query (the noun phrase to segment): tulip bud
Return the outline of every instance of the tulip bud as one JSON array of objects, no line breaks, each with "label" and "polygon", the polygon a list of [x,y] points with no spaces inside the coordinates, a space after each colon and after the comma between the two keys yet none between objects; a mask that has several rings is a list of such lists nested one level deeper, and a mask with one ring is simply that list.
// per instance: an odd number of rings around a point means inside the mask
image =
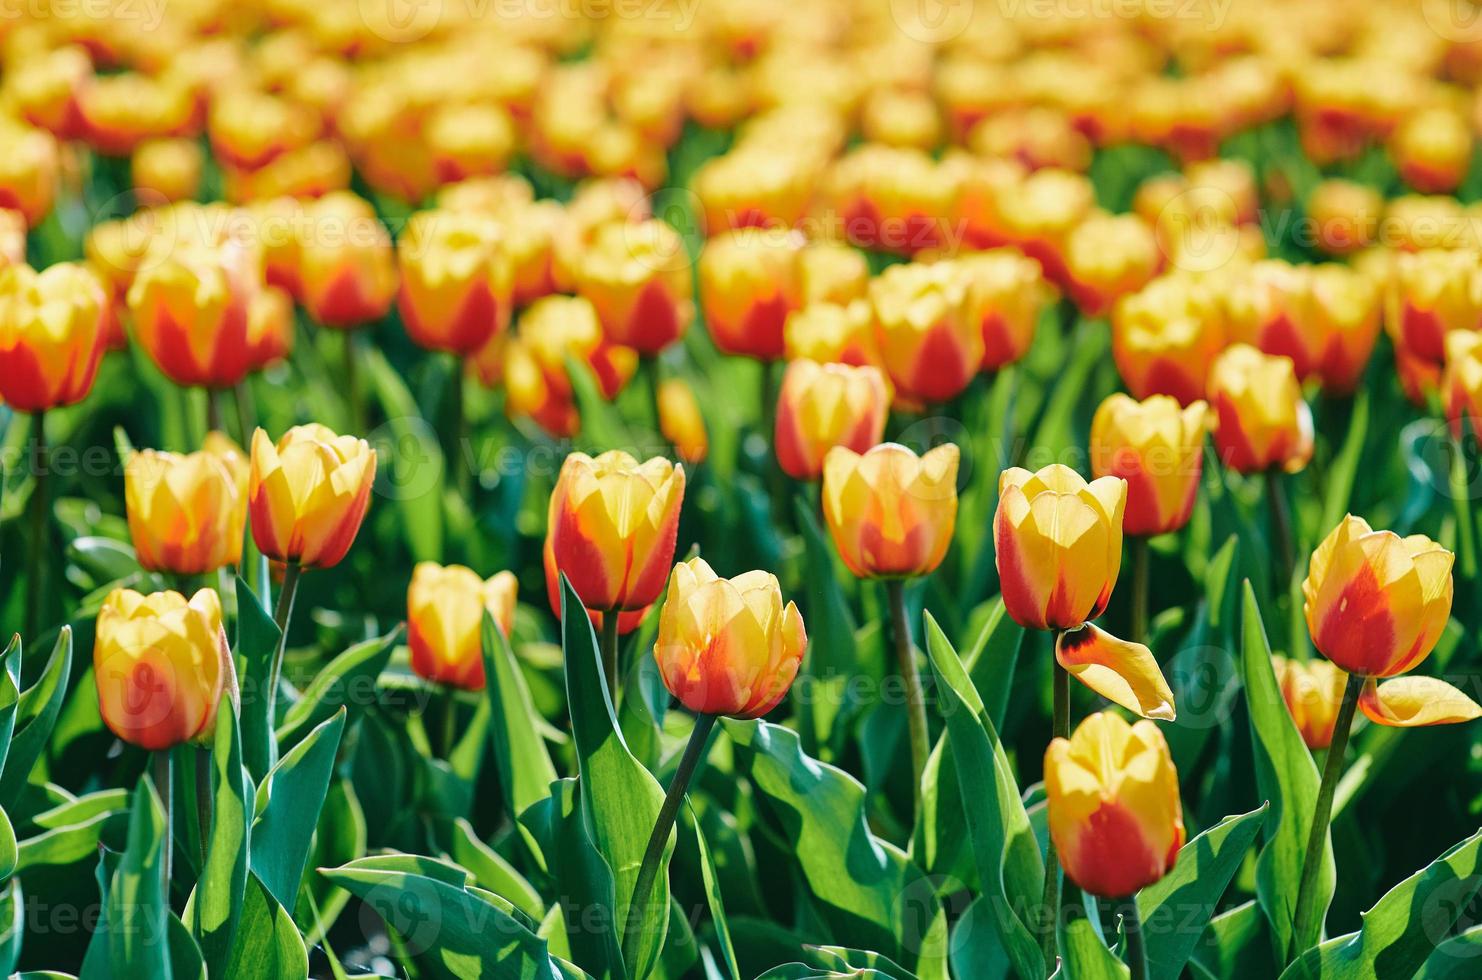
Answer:
[{"label": "tulip bud", "polygon": [[243,87],[233,87],[212,96],[207,127],[213,152],[222,163],[240,170],[253,171],[262,168],[289,151],[307,145],[319,134],[320,122],[313,110],[306,106],[283,97]]},{"label": "tulip bud", "polygon": [[1209,400],[1216,415],[1215,444],[1224,465],[1240,472],[1257,472],[1276,467],[1295,473],[1306,467],[1313,454],[1313,424],[1311,411],[1303,397],[1291,359],[1265,354],[1243,343],[1226,348],[1210,369]]},{"label": "tulip bud", "polygon": [[1210,365],[1226,343],[1223,313],[1218,295],[1210,284],[1187,276],[1173,275],[1155,280],[1141,292],[1124,297],[1115,307],[1112,322],[1112,352],[1119,374],[1134,398],[1145,398],[1154,394],[1168,394],[1185,406],[1204,397]]},{"label": "tulip bud", "polygon": [[555,244],[566,221],[565,210],[555,201],[543,200],[536,202],[509,206],[501,215],[504,252],[508,255],[512,268],[512,293],[515,304],[524,305],[558,292],[554,254]]},{"label": "tulip bud", "polygon": [[780,469],[797,480],[817,480],[823,472],[826,455],[834,446],[842,446],[860,455],[882,441],[890,399],[883,374],[873,366],[853,366],[802,359],[789,362],[780,388],[775,431],[775,448]]},{"label": "tulip bud", "polygon": [[[547,588],[547,597],[552,613],[559,618],[562,614],[560,572],[557,567],[554,554],[551,534],[548,532],[543,545],[543,562]],[[618,612],[618,635],[628,635],[639,627],[649,611],[650,605],[632,610]],[[610,614],[597,610],[587,609],[588,616],[594,628],[600,633],[603,627],[604,616]]]},{"label": "tulip bud", "polygon": [[111,156],[127,156],[143,141],[153,138],[187,135],[197,124],[197,104],[188,88],[175,78],[129,71],[115,74],[97,76],[79,91],[78,106],[86,140],[100,153]]},{"label": "tulip bud", "polygon": [[859,299],[845,305],[823,302],[814,302],[789,315],[784,328],[785,353],[788,360],[807,359],[819,362],[878,366],[882,363],[874,331],[872,310],[868,300]]},{"label": "tulip bud", "polygon": [[176,243],[163,232],[158,247],[150,251],[126,294],[137,340],[164,374],[177,384],[225,388],[240,382],[252,365],[248,358],[249,306],[261,275],[259,253],[235,241],[215,243],[188,240]]},{"label": "tulip bud", "polygon": [[508,636],[512,627],[517,595],[517,580],[511,571],[502,571],[485,581],[467,567],[457,565],[441,566],[429,561],[416,564],[407,595],[408,641],[413,671],[426,679],[465,690],[482,691],[485,685],[482,644],[482,616],[487,609],[501,632]]},{"label": "tulip bud", "polygon": [[181,138],[167,138],[143,142],[135,149],[131,163],[131,175],[136,194],[143,201],[172,202],[194,198],[198,194],[203,166],[203,158],[199,144],[192,140]]},{"label": "tulip bud", "polygon": [[691,184],[702,208],[707,235],[718,235],[730,229],[745,227],[790,228],[799,224],[804,217],[822,166],[816,154],[797,150],[778,152],[744,147],[707,161],[695,171]]},{"label": "tulip bud", "polygon": [[216,591],[203,588],[189,600],[174,590],[145,595],[126,589],[116,589],[107,597],[97,616],[93,661],[100,715],[118,738],[147,750],[163,751],[190,740],[205,745],[214,737],[215,721],[223,692],[235,698],[236,683],[232,658],[222,626],[221,605]]},{"label": "tulip bud", "polygon": [[491,217],[439,210],[414,213],[396,249],[401,279],[398,306],[409,337],[421,347],[467,356],[487,344],[492,336],[508,329],[512,303],[512,267],[501,246],[501,228]]},{"label": "tulip bud", "polygon": [[1439,365],[1444,361],[1444,337],[1453,331],[1476,331],[1482,324],[1482,271],[1473,252],[1432,249],[1397,255],[1391,270],[1392,277],[1386,301],[1384,324],[1398,349],[1429,363]]},{"label": "tulip bud", "polygon": [[970,282],[982,305],[981,328],[984,345],[983,370],[994,371],[1019,360],[1027,351],[1033,340],[1036,326],[1043,308],[1054,299],[1054,289],[1046,282],[1040,264],[1014,249],[1005,248],[963,255],[955,261]]},{"label": "tulip bud", "polygon": [[292,427],[275,445],[260,428],[253,435],[248,501],[253,538],[261,552],[274,561],[299,563],[308,567],[329,567],[339,563],[353,542],[367,510],[376,469],[376,453],[365,440],[350,436],[340,436],[318,423]]},{"label": "tulip bud", "polygon": [[1320,659],[1303,662],[1273,654],[1272,664],[1281,694],[1293,721],[1307,746],[1314,751],[1328,748],[1332,740],[1338,713],[1349,676],[1329,661]]},{"label": "tulip bud", "polygon": [[1054,738],[1046,752],[1044,770],[1050,835],[1066,876],[1086,893],[1106,898],[1127,898],[1162,878],[1173,867],[1185,838],[1177,776],[1165,738],[1157,726],[1145,719],[1130,725],[1114,712],[1098,712],[1087,717],[1069,738]]},{"label": "tulip bud", "polygon": [[640,354],[655,355],[684,335],[693,317],[692,288],[687,255],[679,235],[663,221],[649,220],[636,223],[610,223],[599,229],[577,269],[577,292],[592,303],[611,342],[636,349]]},{"label": "tulip bud", "polygon": [[1433,106],[1407,116],[1396,128],[1389,142],[1389,150],[1402,177],[1414,189],[1425,194],[1449,193],[1455,190],[1466,175],[1470,164],[1474,137],[1468,122],[1459,111],[1443,106]]},{"label": "tulip bud", "polygon": [[60,165],[58,142],[49,132],[12,122],[0,123],[0,143],[6,147],[6,152],[0,158],[0,207],[15,210],[25,215],[28,224],[34,228],[51,209],[55,195]]},{"label": "tulip bud", "polygon": [[1380,216],[1384,208],[1384,197],[1377,189],[1365,184],[1335,179],[1319,182],[1307,199],[1306,213],[1319,248],[1330,255],[1346,255],[1373,244],[1378,230]]},{"label": "tulip bud", "polygon": [[316,322],[328,327],[349,328],[384,317],[396,294],[397,278],[390,236],[368,203],[349,192],[334,192],[305,207],[307,227],[299,245],[298,256],[303,305]]},{"label": "tulip bud", "polygon": [[914,263],[893,265],[871,282],[869,292],[874,314],[875,330],[884,365],[899,395],[916,402],[942,402],[958,396],[977,373],[983,361],[982,303],[969,277],[955,262],[947,261],[931,264]]},{"label": "tulip bud", "polygon": [[680,459],[687,463],[697,464],[703,461],[708,451],[708,439],[705,421],[694,393],[688,383],[679,378],[669,378],[660,383],[657,396],[657,404],[661,434],[675,449]]},{"label": "tulip bud", "polygon": [[823,461],[822,504],[826,522],[841,557],[852,573],[861,578],[894,578],[927,575],[940,565],[951,543],[958,505],[956,482],[961,451],[951,442],[935,447],[920,457],[904,446],[884,442],[861,454],[842,444],[829,450]]},{"label": "tulip bud", "polygon": [[[186,455],[148,450],[133,453],[125,468],[125,499],[130,535],[141,568],[183,575],[202,575],[239,562],[246,523],[246,500],[243,487],[230,461],[222,452],[206,449]],[[245,468],[245,463],[232,447],[237,468]]]},{"label": "tulip bud", "polygon": [[1140,537],[1177,531],[1188,522],[1196,499],[1201,475],[1208,406],[1202,400],[1182,409],[1173,397],[1156,395],[1140,402],[1118,392],[1101,403],[1093,419],[1090,439],[1092,471],[1097,477],[1118,476],[1127,482],[1127,498],[1123,521],[1123,532]]},{"label": "tulip bud", "polygon": [[865,297],[869,280],[869,269],[867,261],[861,252],[842,243],[827,241],[813,241],[807,243],[799,252],[799,274],[803,304],[824,303],[846,304]]},{"label": "tulip bud", "polygon": [[717,347],[725,353],[749,356],[771,361],[784,354],[783,329],[788,314],[802,305],[800,277],[801,234],[749,227],[727,232],[707,240],[699,260],[700,291],[706,324]]},{"label": "tulip bud", "polygon": [[74,43],[44,52],[38,52],[8,67],[6,82],[7,94],[17,111],[31,124],[47,130],[63,140],[81,136],[81,121],[78,111],[78,94],[93,78],[94,70],[91,58],[85,48]]},{"label": "tulip bud", "polygon": [[23,263],[0,268],[0,399],[18,411],[35,412],[80,402],[90,392],[106,342],[105,319],[107,301],[102,284],[84,265],[59,262],[38,273]]},{"label": "tulip bud", "polygon": [[439,180],[446,182],[459,181],[476,175],[495,174],[504,170],[515,147],[517,136],[513,121],[502,106],[491,104],[456,104],[443,106],[432,113],[426,124],[425,135]]},{"label": "tulip bud", "polygon": [[1080,222],[1067,236],[1065,246],[1065,261],[1070,294],[1085,316],[1103,316],[1119,298],[1144,287],[1157,271],[1162,261],[1162,255],[1152,229],[1135,215],[1114,215],[1094,212]]},{"label": "tulip bud", "polygon": [[275,286],[265,285],[254,293],[249,301],[247,359],[250,370],[258,370],[286,358],[293,348],[295,325],[292,299],[285,291]]},{"label": "tulip bud", "polygon": [[751,718],[764,716],[782,700],[794,680],[807,644],[803,621],[794,603],[784,604],[776,575],[758,569],[730,579],[720,578],[703,559],[696,557],[675,566],[661,613],[654,653],[661,677],[669,691],[688,708],[696,713]]},{"label": "tulip bud", "polygon": [[550,500],[548,520],[556,569],[565,574],[589,611],[634,611],[650,604],[660,595],[673,558],[685,481],[684,467],[655,456],[641,464],[626,452],[612,450],[594,458],[578,452],[566,456]]}]

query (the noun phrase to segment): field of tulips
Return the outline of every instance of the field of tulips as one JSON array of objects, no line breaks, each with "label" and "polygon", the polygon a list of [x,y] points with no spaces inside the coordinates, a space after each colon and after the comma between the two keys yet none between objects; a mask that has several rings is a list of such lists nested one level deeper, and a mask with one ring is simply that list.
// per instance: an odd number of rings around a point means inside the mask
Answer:
[{"label": "field of tulips", "polygon": [[1466,980],[1482,973],[1482,8],[1453,0],[31,0],[0,15],[0,635],[0,974],[32,978],[496,978],[514,980]]}]

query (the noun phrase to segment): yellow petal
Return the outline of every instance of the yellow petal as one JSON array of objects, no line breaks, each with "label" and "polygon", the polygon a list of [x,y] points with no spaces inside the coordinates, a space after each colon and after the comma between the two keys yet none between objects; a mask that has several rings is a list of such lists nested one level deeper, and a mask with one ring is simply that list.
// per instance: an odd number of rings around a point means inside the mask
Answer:
[{"label": "yellow petal", "polygon": [[1463,692],[1438,678],[1423,676],[1409,676],[1387,681],[1381,685],[1373,678],[1369,678],[1360,697],[1359,705],[1366,716],[1376,723],[1392,727],[1417,727],[1465,722],[1482,717],[1482,708]]},{"label": "yellow petal", "polygon": [[1056,643],[1056,655],[1058,662],[1080,681],[1105,698],[1146,718],[1171,721],[1176,717],[1172,692],[1150,650],[1144,645],[1118,639],[1089,623],[1081,629],[1060,634]]}]

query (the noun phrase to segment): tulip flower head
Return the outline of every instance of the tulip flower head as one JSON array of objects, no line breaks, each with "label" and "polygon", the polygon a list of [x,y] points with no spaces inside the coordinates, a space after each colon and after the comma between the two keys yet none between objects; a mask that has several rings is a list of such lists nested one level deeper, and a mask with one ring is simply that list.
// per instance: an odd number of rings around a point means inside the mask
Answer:
[{"label": "tulip flower head", "polygon": [[1470,331],[1459,331],[1446,335],[1446,362],[1441,384],[1444,407],[1454,435],[1459,439],[1463,436],[1463,419],[1467,419],[1474,436],[1482,432],[1482,333]]},{"label": "tulip flower head", "polygon": [[224,692],[235,699],[236,685],[233,663],[222,624],[220,600],[215,590],[202,589],[189,600],[173,591],[143,595],[128,589],[117,589],[107,597],[97,617],[93,662],[100,712],[105,723],[120,739],[147,750],[165,750],[189,741],[208,745],[214,735],[217,712]]},{"label": "tulip flower head", "polygon": [[1293,721],[1307,746],[1314,751],[1328,748],[1332,741],[1339,711],[1349,676],[1330,661],[1319,659],[1304,662],[1273,654],[1272,663],[1281,694]]},{"label": "tulip flower head", "polygon": [[397,303],[409,336],[420,346],[464,356],[474,353],[509,326],[512,301],[512,266],[502,246],[502,227],[488,216],[438,210],[413,214],[396,248],[401,280]]},{"label": "tulip flower head", "polygon": [[23,214],[32,228],[50,212],[55,197],[59,167],[59,149],[57,141],[49,132],[14,122],[0,122],[0,139],[7,150],[0,162],[0,207],[15,210]]},{"label": "tulip flower head", "polygon": [[684,335],[693,317],[692,287],[688,259],[681,239],[671,226],[655,219],[635,223],[611,222],[598,229],[577,270],[577,292],[592,303],[611,342],[634,348],[642,354],[656,354]]},{"label": "tulip flower head", "polygon": [[1166,741],[1157,726],[1143,719],[1132,725],[1111,711],[1089,715],[1068,738],[1054,738],[1046,752],[1044,770],[1050,835],[1067,877],[1087,893],[1106,898],[1126,898],[1163,877],[1173,867],[1185,837],[1177,775]]},{"label": "tulip flower head", "polygon": [[1185,406],[1205,397],[1206,379],[1212,363],[1226,343],[1225,326],[1218,292],[1208,282],[1185,275],[1168,275],[1155,280],[1140,292],[1125,297],[1115,306],[1112,321],[1112,352],[1121,378],[1135,398],[1145,398],[1153,394],[1168,394]]},{"label": "tulip flower head", "polygon": [[1458,331],[1476,331],[1482,324],[1482,272],[1475,253],[1468,250],[1447,250],[1440,248],[1396,255],[1391,271],[1391,281],[1386,297],[1384,324],[1398,351],[1439,366],[1445,358],[1445,335]]},{"label": "tulip flower head", "polygon": [[1210,369],[1209,399],[1216,416],[1215,445],[1225,465],[1239,472],[1252,473],[1274,468],[1296,473],[1306,466],[1313,454],[1313,424],[1311,410],[1304,399],[1291,358],[1264,354],[1248,344],[1235,344],[1222,353]]},{"label": "tulip flower head", "polygon": [[763,570],[751,571],[731,579],[720,578],[703,559],[696,557],[675,566],[661,613],[654,653],[660,674],[668,690],[688,708],[698,713],[753,718],[765,715],[784,697],[796,675],[807,643],[803,621],[794,603],[784,605],[777,576]]},{"label": "tulip flower head", "polygon": [[1023,357],[1033,340],[1036,326],[1042,310],[1054,297],[1055,291],[1046,281],[1038,263],[1014,249],[1004,248],[960,256],[956,261],[977,292],[982,305],[981,327],[984,346],[982,370],[995,371]]},{"label": "tulip flower head", "polygon": [[802,305],[800,267],[803,239],[799,233],[749,227],[720,234],[707,242],[699,259],[699,282],[705,322],[717,347],[724,352],[773,361],[784,354],[783,330],[788,314]]},{"label": "tulip flower head", "polygon": [[132,455],[125,468],[125,499],[130,536],[141,568],[181,575],[202,575],[240,562],[246,520],[246,496],[237,471],[245,464],[233,446],[231,456],[209,448],[186,455],[145,449]]},{"label": "tulip flower head", "polygon": [[204,161],[199,144],[192,140],[179,138],[146,141],[135,150],[131,164],[131,176],[136,193],[140,200],[161,203],[192,199],[198,193]]},{"label": "tulip flower head", "polygon": [[834,446],[823,459],[822,500],[824,515],[836,547],[851,572],[861,578],[902,578],[929,574],[940,565],[952,540],[958,504],[956,483],[960,456],[958,446],[946,442],[919,457],[907,447],[885,442],[860,453],[844,445]]},{"label": "tulip flower head", "polygon": [[694,392],[687,381],[679,378],[667,378],[660,383],[657,398],[660,431],[664,438],[673,445],[680,459],[693,465],[702,462],[707,454],[709,444],[705,420]]},{"label": "tulip flower head", "polygon": [[385,316],[397,292],[397,274],[390,236],[368,203],[350,192],[339,191],[326,195],[305,208],[306,227],[298,244],[297,278],[301,285],[303,305],[318,324],[336,328],[352,328]]},{"label": "tulip flower head", "polygon": [[876,338],[884,364],[898,394],[914,402],[944,402],[960,394],[982,366],[985,351],[982,324],[983,302],[971,279],[956,262],[946,261],[932,264],[916,263],[893,265],[871,282],[869,293],[874,315]]},{"label": "tulip flower head", "polygon": [[460,689],[478,691],[485,687],[482,642],[482,617],[487,609],[501,632],[508,637],[513,624],[518,586],[514,573],[504,570],[485,580],[467,567],[457,565],[441,566],[432,562],[421,562],[415,567],[407,596],[408,641],[412,668],[419,676]]},{"label": "tulip flower head", "polygon": [[1158,270],[1162,257],[1153,230],[1140,218],[1134,215],[1112,215],[1095,212],[1084,219],[1066,236],[1065,261],[1070,294],[1086,316],[1102,316],[1121,297],[1142,288]]},{"label": "tulip flower head", "polygon": [[1141,402],[1117,392],[1102,402],[1093,419],[1090,440],[1092,470],[1097,477],[1118,476],[1127,482],[1127,501],[1122,525],[1126,534],[1146,536],[1176,531],[1188,522],[1196,498],[1201,475],[1208,409],[1202,400],[1183,408],[1170,396],[1154,395]]},{"label": "tulip flower head", "polygon": [[784,472],[798,480],[817,480],[822,474],[827,453],[835,446],[843,446],[860,455],[882,441],[890,398],[883,374],[877,367],[827,363],[801,359],[789,362],[781,384],[776,416],[775,445],[778,462]]},{"label": "tulip flower head", "polygon": [[254,434],[251,453],[248,500],[252,534],[260,551],[272,560],[299,563],[308,567],[329,567],[339,563],[353,542],[367,511],[376,469],[376,453],[365,440],[350,436],[339,436],[325,426],[315,423],[293,427],[275,443],[259,428]]},{"label": "tulip flower head", "polygon": [[814,302],[789,315],[784,328],[785,351],[787,359],[807,359],[822,363],[836,363],[883,366],[873,327],[873,314],[868,300],[858,299],[842,305],[826,302]]},{"label": "tulip flower head", "polygon": [[161,232],[159,247],[150,251],[133,280],[126,297],[137,340],[164,374],[177,384],[220,388],[235,385],[249,372],[249,315],[251,298],[262,278],[260,252],[240,242],[170,241],[170,232]]},{"label": "tulip flower head", "polygon": [[0,268],[0,400],[20,411],[36,412],[80,402],[91,390],[107,339],[105,325],[107,298],[99,278],[83,265],[59,262],[38,273],[23,263]]},{"label": "tulip flower head", "polygon": [[685,483],[684,468],[657,456],[641,463],[625,452],[613,449],[594,458],[578,452],[566,456],[550,500],[548,516],[553,557],[557,570],[565,574],[589,611],[632,611],[650,605],[661,593],[672,562]]}]

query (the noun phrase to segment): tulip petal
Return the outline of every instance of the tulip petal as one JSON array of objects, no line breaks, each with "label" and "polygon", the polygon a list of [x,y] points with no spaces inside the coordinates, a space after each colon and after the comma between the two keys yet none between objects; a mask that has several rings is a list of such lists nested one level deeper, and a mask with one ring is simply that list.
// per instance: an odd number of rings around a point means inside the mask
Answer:
[{"label": "tulip petal", "polygon": [[1369,678],[1360,697],[1359,706],[1371,721],[1391,727],[1419,727],[1470,721],[1482,716],[1482,708],[1463,692],[1438,678],[1423,676],[1410,676],[1387,681],[1381,686],[1374,677]]},{"label": "tulip petal", "polygon": [[1056,642],[1056,656],[1059,663],[1081,682],[1109,700],[1145,718],[1172,721],[1175,717],[1175,706],[1171,690],[1150,650],[1145,645],[1118,639],[1090,623],[1080,629],[1061,633]]}]

